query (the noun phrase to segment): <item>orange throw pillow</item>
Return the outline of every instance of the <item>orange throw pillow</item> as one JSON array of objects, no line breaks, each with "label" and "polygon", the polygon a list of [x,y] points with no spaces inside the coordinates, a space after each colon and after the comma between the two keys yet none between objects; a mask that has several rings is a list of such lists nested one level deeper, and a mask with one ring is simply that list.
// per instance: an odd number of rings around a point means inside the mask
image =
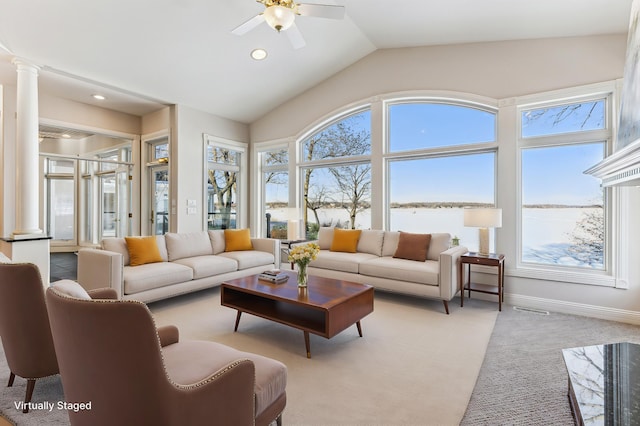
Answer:
[{"label": "orange throw pillow", "polygon": [[130,266],[136,266],[151,263],[162,262],[163,260],[160,253],[155,236],[151,236],[147,237],[125,237],[130,259]]},{"label": "orange throw pillow", "polygon": [[249,229],[224,229],[225,245],[225,252],[236,251],[253,250]]},{"label": "orange throw pillow", "polygon": [[426,262],[428,250],[431,238],[431,234],[417,234],[404,232],[400,232],[398,244],[396,251],[393,256],[395,258],[400,258],[410,260]]},{"label": "orange throw pillow", "polygon": [[347,230],[335,228],[333,234],[333,239],[331,244],[330,251],[339,252],[344,252],[355,253],[357,250],[357,246],[359,238],[361,234],[361,230]]}]

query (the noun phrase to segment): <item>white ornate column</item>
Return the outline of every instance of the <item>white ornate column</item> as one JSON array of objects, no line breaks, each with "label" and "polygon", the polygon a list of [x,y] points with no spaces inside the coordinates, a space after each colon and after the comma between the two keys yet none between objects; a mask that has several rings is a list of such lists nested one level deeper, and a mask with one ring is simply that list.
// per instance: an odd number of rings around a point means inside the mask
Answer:
[{"label": "white ornate column", "polygon": [[17,239],[31,236],[40,235],[44,232],[39,228],[39,182],[38,95],[38,75],[39,67],[29,62],[19,58],[14,58],[12,62],[17,68],[16,148],[16,227],[13,233],[13,238]]},{"label": "white ornate column", "polygon": [[49,285],[50,275],[49,271],[50,255],[50,237],[46,236],[39,227],[39,145],[38,132],[39,126],[38,103],[38,75],[39,67],[29,62],[19,58],[14,58],[12,62],[16,67],[17,73],[16,138],[15,143],[15,229],[12,234],[11,238],[0,238],[0,251],[6,255],[14,262],[29,262],[38,266],[45,288]]}]

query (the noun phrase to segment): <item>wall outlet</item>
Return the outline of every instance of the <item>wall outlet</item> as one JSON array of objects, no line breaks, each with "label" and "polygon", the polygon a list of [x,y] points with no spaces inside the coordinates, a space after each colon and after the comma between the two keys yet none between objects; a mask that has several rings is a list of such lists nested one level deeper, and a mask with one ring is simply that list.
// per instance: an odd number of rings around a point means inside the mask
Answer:
[{"label": "wall outlet", "polygon": [[187,206],[190,207],[195,207],[197,206],[196,201],[197,200],[189,199],[187,201]]},{"label": "wall outlet", "polygon": [[187,214],[189,215],[193,215],[197,214],[197,209],[194,207],[188,207],[187,210]]}]

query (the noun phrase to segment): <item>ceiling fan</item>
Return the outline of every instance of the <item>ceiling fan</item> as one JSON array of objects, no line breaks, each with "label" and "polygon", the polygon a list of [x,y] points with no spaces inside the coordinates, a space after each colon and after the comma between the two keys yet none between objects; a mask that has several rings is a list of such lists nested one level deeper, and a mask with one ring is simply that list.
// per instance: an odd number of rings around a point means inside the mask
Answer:
[{"label": "ceiling fan", "polygon": [[265,6],[264,11],[235,28],[232,33],[236,35],[241,35],[245,34],[256,27],[263,22],[266,21],[269,26],[279,32],[284,31],[295,49],[303,48],[306,43],[301,33],[295,23],[295,15],[319,17],[333,19],[343,19],[345,12],[344,6],[317,4],[303,4],[295,3],[294,0],[255,0]]}]

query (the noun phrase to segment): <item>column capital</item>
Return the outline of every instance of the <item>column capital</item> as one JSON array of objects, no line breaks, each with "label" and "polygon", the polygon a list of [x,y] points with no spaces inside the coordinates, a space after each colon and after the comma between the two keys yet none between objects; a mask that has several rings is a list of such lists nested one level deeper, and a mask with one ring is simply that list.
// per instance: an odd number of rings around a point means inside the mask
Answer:
[{"label": "column capital", "polygon": [[23,58],[19,57],[13,57],[11,61],[12,64],[16,66],[17,69],[29,69],[35,71],[36,73],[42,68],[38,65],[37,65],[33,62]]}]

